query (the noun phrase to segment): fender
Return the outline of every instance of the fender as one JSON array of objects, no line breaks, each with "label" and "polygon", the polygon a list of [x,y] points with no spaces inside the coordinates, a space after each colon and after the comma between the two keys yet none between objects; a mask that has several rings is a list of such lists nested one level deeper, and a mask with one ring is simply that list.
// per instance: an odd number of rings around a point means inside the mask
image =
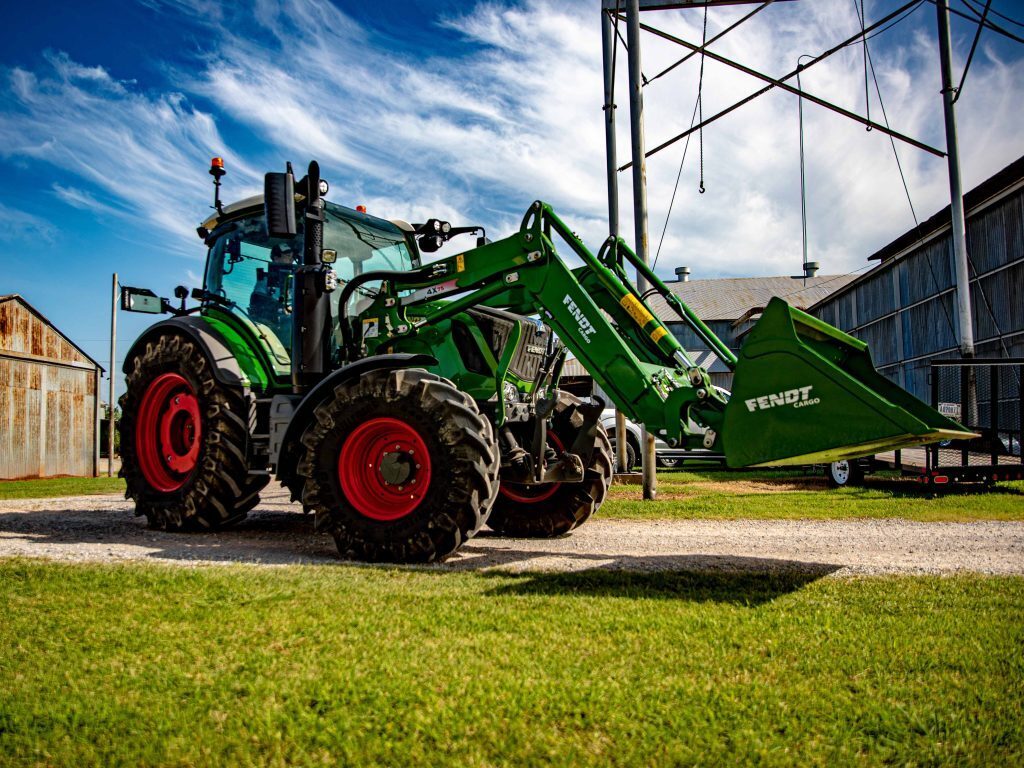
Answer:
[{"label": "fender", "polygon": [[313,416],[313,410],[331,394],[336,386],[343,382],[355,379],[372,370],[384,370],[404,368],[426,368],[437,365],[438,361],[430,355],[397,353],[367,357],[333,371],[301,398],[291,415],[281,444],[282,448],[276,468],[276,478],[286,485],[295,477],[299,457],[302,452],[299,448],[299,442],[307,424]]},{"label": "fender", "polygon": [[161,331],[174,330],[196,342],[210,361],[215,378],[225,385],[247,389],[248,378],[243,373],[236,359],[219,333],[209,326],[201,317],[193,316],[169,318],[150,326],[133,344],[126,356],[122,368],[122,373],[129,374],[128,363],[136,351],[144,350],[146,344],[155,338]]}]

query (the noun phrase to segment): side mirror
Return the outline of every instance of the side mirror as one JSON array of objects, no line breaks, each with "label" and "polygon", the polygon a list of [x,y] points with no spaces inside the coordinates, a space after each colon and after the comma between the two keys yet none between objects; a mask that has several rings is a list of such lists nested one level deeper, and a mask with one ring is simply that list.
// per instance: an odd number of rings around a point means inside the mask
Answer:
[{"label": "side mirror", "polygon": [[122,286],[120,305],[122,310],[152,314],[160,314],[164,312],[163,300],[149,289]]},{"label": "side mirror", "polygon": [[289,164],[289,170],[284,173],[265,173],[264,198],[265,213],[268,236],[278,238],[287,238],[295,236],[297,232],[294,192],[294,177]]}]

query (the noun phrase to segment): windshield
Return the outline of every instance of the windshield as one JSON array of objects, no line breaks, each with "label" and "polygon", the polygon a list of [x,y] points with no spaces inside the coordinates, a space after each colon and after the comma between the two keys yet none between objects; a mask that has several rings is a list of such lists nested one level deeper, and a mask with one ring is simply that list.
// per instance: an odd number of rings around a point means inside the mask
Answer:
[{"label": "windshield", "polygon": [[[303,235],[288,239],[272,238],[267,235],[264,216],[261,211],[226,225],[209,252],[205,285],[207,290],[230,301],[229,311],[242,318],[262,340],[277,373],[286,376],[290,362],[295,271],[302,261]],[[412,268],[413,259],[402,230],[390,222],[328,202],[325,207],[324,248],[337,251],[337,261],[331,266],[341,281],[347,281],[365,272],[380,270],[406,271]],[[339,288],[330,295],[334,344],[340,344],[338,301],[342,292]],[[368,300],[377,286],[366,285],[352,299],[350,311],[355,312],[357,303]]]},{"label": "windshield", "polygon": [[365,272],[379,270],[407,271],[412,268],[412,256],[408,248],[404,233],[391,222],[328,202],[325,209],[326,216],[323,248],[336,250],[338,256],[334,269],[340,279],[346,281]]}]

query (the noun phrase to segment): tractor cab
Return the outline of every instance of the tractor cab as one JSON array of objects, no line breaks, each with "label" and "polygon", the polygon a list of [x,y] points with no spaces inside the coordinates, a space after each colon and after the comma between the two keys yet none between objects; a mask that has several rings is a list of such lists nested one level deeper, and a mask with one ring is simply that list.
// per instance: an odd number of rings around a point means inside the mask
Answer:
[{"label": "tractor cab", "polygon": [[[262,197],[254,197],[224,208],[224,215],[207,221],[204,226],[209,233],[205,238],[209,246],[204,283],[206,294],[218,298],[203,311],[230,315],[235,322],[257,338],[276,374],[286,378],[290,370],[296,272],[303,260],[303,230],[300,224],[297,235],[290,237],[273,237],[268,234]],[[406,271],[418,266],[416,244],[404,226],[335,203],[324,202],[323,252],[335,260],[330,265],[342,285],[367,271],[385,270]],[[332,342],[336,348],[342,340],[337,326],[339,291],[331,292]],[[361,303],[369,298],[365,290],[351,298],[350,314],[356,314]]]}]

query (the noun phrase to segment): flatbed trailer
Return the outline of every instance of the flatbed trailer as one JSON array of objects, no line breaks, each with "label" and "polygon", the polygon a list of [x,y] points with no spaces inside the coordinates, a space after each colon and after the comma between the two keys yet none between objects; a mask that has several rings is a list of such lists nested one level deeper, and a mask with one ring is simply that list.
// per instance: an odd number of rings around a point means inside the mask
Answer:
[{"label": "flatbed trailer", "polygon": [[992,482],[1024,479],[1024,466],[1019,455],[997,455],[957,447],[941,448],[920,447],[893,451],[876,455],[872,461],[874,470],[885,469],[898,471],[907,476],[917,476],[921,482],[936,485],[971,482]]},{"label": "flatbed trailer", "polygon": [[979,434],[975,439],[953,441],[880,453],[872,458],[860,460],[855,470],[866,473],[883,470],[895,470],[907,476],[913,476],[923,483],[934,486],[964,483],[986,483],[1024,479],[1021,445],[1024,434],[1024,404],[1020,379],[1024,376],[1024,358],[985,359],[985,358],[932,361],[930,373],[931,406]]}]

